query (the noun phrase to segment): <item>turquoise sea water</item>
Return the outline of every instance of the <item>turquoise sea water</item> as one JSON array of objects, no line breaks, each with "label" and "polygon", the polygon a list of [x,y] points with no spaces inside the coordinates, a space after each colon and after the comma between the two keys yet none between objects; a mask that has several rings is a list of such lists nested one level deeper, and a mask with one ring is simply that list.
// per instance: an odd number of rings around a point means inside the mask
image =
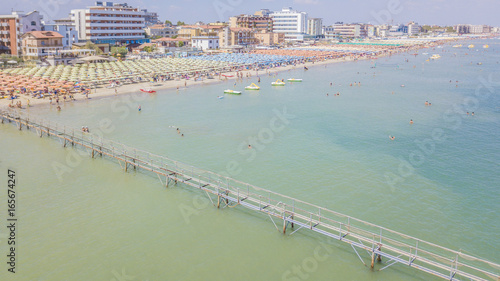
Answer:
[{"label": "turquoise sea water", "polygon": [[[500,200],[500,110],[500,40],[475,41],[475,49],[445,47],[418,51],[419,55],[403,54],[374,61],[347,62],[283,72],[271,77],[261,72],[261,91],[246,91],[241,95],[217,99],[224,89],[233,88],[233,81],[201,87],[194,86],[178,91],[160,91],[155,95],[135,94],[64,105],[61,113],[50,107],[31,108],[29,113],[77,129],[84,125],[108,138],[202,168],[229,175],[237,179],[365,220],[447,247],[499,262]],[[209,205],[203,195],[182,186],[165,189],[156,178],[133,172],[125,174],[117,163],[80,156],[71,149],[62,149],[58,142],[2,124],[0,128],[1,169],[13,168],[18,174],[19,206],[18,261],[19,267],[14,280],[323,280],[430,280],[431,276],[400,265],[377,273],[364,266],[350,248],[331,241],[325,247],[321,238],[302,231],[290,236],[280,235],[268,218],[238,208],[219,210]],[[308,262],[317,248],[331,256],[312,267]],[[301,77],[304,81],[273,89],[271,81]],[[256,81],[256,76],[237,82],[237,91]],[[6,237],[0,232],[0,253],[7,253]],[[0,270],[0,280],[12,280],[4,265]],[[441,60],[425,61],[431,54],[441,54]],[[302,266],[303,274],[293,273],[294,266]],[[58,176],[54,167],[66,167]],[[0,220],[5,221],[5,211],[1,211]],[[286,115],[286,122],[275,117]],[[0,202],[7,202],[3,191]],[[362,86],[348,86],[359,81]],[[178,127],[185,137],[176,133]],[[480,48],[489,43],[490,49]]]}]

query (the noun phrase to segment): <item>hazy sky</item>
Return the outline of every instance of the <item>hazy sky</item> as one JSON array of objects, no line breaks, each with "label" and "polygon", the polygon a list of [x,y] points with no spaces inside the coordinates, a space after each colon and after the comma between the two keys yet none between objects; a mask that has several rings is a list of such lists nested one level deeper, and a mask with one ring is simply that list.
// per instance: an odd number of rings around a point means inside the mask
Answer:
[{"label": "hazy sky", "polygon": [[[257,10],[265,8],[272,10],[280,10],[284,7],[291,7],[297,10],[307,12],[310,17],[322,17],[325,26],[340,21],[348,23],[355,22],[360,22],[377,24],[390,22],[399,23],[406,23],[410,21],[415,21],[421,24],[451,25],[460,23],[485,24],[496,26],[500,26],[500,0],[346,0],[207,0],[186,0],[182,1],[156,0],[126,0],[121,2],[158,12],[161,20],[167,19],[176,22],[180,20],[190,23],[201,20],[205,22],[220,21],[227,21],[230,16],[245,13],[253,13]],[[43,13],[45,20],[51,20],[66,17],[71,9],[84,8],[95,3],[95,1],[87,0],[15,0],[10,1],[1,0],[0,14],[10,13],[12,9],[27,12],[33,10],[37,10]]]}]

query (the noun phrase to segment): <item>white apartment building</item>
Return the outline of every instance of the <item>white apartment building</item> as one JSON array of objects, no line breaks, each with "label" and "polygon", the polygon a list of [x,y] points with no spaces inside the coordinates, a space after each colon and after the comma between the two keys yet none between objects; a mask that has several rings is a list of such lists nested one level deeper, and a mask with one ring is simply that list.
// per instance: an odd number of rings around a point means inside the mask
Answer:
[{"label": "white apartment building", "polygon": [[299,12],[294,10],[290,7],[286,8],[283,8],[282,11],[276,12],[271,13],[270,15],[273,20],[273,32],[278,33],[285,33],[285,41],[290,41],[299,40],[303,38],[307,31],[307,22],[308,14],[304,12]]},{"label": "white apartment building", "polygon": [[320,18],[309,18],[307,22],[308,22],[307,27],[307,34],[310,35],[317,37],[322,35],[323,34],[322,31],[323,26],[322,19]]},{"label": "white apartment building", "polygon": [[479,34],[483,33],[483,25],[469,25],[469,33],[474,34]]},{"label": "white apartment building", "polygon": [[414,22],[410,22],[407,26],[407,32],[409,36],[415,35],[420,33],[421,29],[421,28],[418,24]]},{"label": "white apartment building", "polygon": [[84,9],[79,9],[71,10],[71,19],[74,23],[78,33],[78,37],[80,41],[92,41],[93,43],[124,44],[130,44],[134,43],[141,44],[150,41],[145,38],[143,29],[145,25],[145,12],[139,8],[135,8],[124,4],[119,4],[111,2],[105,2],[97,1],[95,5]]},{"label": "white apartment building", "polygon": [[62,41],[63,48],[67,50],[71,49],[73,44],[78,42],[78,33],[74,24],[69,18],[56,20],[55,19],[54,23],[44,25],[44,31],[53,31],[57,32],[63,36]]},{"label": "white apartment building", "polygon": [[192,47],[201,49],[202,50],[218,49],[219,47],[219,36],[195,36],[191,38]]}]

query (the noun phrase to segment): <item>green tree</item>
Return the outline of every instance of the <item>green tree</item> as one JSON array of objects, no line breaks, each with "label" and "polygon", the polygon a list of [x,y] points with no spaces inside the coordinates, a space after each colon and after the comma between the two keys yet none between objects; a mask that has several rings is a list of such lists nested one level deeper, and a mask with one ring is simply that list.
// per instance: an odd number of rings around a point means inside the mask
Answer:
[{"label": "green tree", "polygon": [[85,45],[81,48],[84,49],[88,49],[95,50],[95,54],[97,55],[101,55],[103,53],[101,49],[95,44],[90,41],[87,41]]},{"label": "green tree", "polygon": [[168,20],[166,20],[165,23],[165,25],[172,25],[172,22]]},{"label": "green tree", "polygon": [[154,51],[155,49],[155,47],[153,46],[147,46],[143,48],[143,51],[150,53]]},{"label": "green tree", "polygon": [[183,21],[178,21],[177,24],[177,26],[181,26],[186,25]]},{"label": "green tree", "polygon": [[183,47],[184,46],[184,42],[183,41],[179,41],[178,43],[178,47]]},{"label": "green tree", "polygon": [[170,38],[174,39],[178,38],[178,35],[175,35]]},{"label": "green tree", "polygon": [[427,33],[430,29],[431,31],[431,27],[429,25],[426,25],[422,26],[422,32]]},{"label": "green tree", "polygon": [[125,57],[127,55],[128,51],[126,47],[112,47],[111,50],[112,55],[115,56],[119,54],[123,57]]}]

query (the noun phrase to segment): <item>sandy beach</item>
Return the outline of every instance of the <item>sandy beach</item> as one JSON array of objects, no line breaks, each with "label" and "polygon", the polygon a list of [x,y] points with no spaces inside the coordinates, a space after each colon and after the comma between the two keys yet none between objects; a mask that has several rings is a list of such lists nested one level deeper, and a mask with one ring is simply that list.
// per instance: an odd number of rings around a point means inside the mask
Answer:
[{"label": "sandy beach", "polygon": [[[401,49],[389,50],[385,53],[370,57],[358,57],[353,55],[345,57],[333,59],[327,59],[311,62],[307,62],[295,65],[288,65],[262,70],[247,70],[228,72],[224,73],[222,77],[215,77],[211,79],[204,78],[200,81],[181,79],[170,80],[163,82],[138,82],[111,88],[101,85],[91,91],[88,97],[94,100],[101,98],[133,93],[138,93],[142,89],[149,89],[157,91],[169,89],[182,89],[197,86],[201,86],[227,82],[232,80],[241,79],[241,81],[247,80],[250,85],[257,77],[272,74],[276,74],[299,68],[320,66],[330,64],[359,60],[377,59],[399,53],[412,51],[422,47],[416,46],[406,49]],[[32,98],[27,95],[20,94],[18,98],[14,100],[6,99],[0,99],[0,110],[4,110],[9,109],[9,104],[14,104],[20,101],[22,105],[21,110],[25,110],[29,102],[29,107],[36,107],[42,105],[49,105],[50,102],[48,97],[37,99]],[[60,103],[77,103],[83,100],[88,100],[85,95],[79,93],[74,95],[75,100],[65,99],[60,98]],[[238,78],[238,72],[244,78]],[[52,105],[56,106],[56,102],[53,100]],[[280,79],[285,79],[288,77],[277,77]]]}]

